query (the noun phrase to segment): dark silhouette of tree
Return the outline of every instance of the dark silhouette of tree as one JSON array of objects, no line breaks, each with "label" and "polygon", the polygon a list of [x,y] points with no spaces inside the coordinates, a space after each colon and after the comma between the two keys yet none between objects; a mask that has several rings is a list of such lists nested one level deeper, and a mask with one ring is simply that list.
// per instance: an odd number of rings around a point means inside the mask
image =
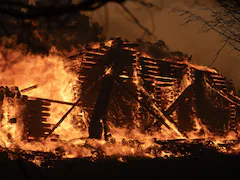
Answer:
[{"label": "dark silhouette of tree", "polygon": [[88,16],[84,15],[82,11],[93,11],[105,5],[110,2],[119,4],[129,15],[135,24],[149,35],[153,36],[152,32],[142,25],[138,19],[131,12],[125,5],[125,2],[130,1],[137,3],[147,8],[151,8],[155,5],[145,2],[145,0],[78,0],[60,0],[56,1],[40,0],[0,0],[0,43],[6,47],[16,47],[16,44],[23,44],[26,49],[34,53],[47,53],[51,47],[55,46],[59,50],[69,50],[73,47],[79,47],[79,45],[83,45],[92,42],[101,41],[105,40],[103,29],[98,23],[91,22]]},{"label": "dark silhouette of tree", "polygon": [[0,3],[0,13],[3,14],[11,16],[15,18],[22,19],[31,19],[43,16],[47,17],[48,16],[59,15],[67,13],[74,13],[80,11],[92,11],[97,9],[103,6],[107,3],[112,2],[122,4],[127,0],[82,0],[77,3],[72,3],[72,1],[71,0],[65,1],[47,1],[41,0],[43,1],[38,1],[34,0],[25,2],[20,0],[1,0]]},{"label": "dark silhouette of tree", "polygon": [[[4,19],[4,23],[6,32],[0,30],[0,36],[1,44],[5,45],[5,47],[12,48],[16,47],[16,45],[23,44],[27,49],[33,53],[48,53],[50,49],[54,46],[59,50],[64,50],[69,51],[73,47],[77,47],[84,44],[90,42],[103,41],[105,38],[102,32],[103,28],[97,23],[91,23],[88,16],[84,15],[80,13],[72,13],[71,15],[67,14],[62,15],[58,16],[52,16],[47,18],[43,17],[36,19],[31,20],[9,19],[11,18]],[[11,41],[8,40],[11,39]]]},{"label": "dark silhouette of tree", "polygon": [[184,17],[185,21],[183,25],[186,25],[194,21],[198,21],[202,22],[202,31],[205,32],[212,30],[219,34],[222,38],[222,44],[218,51],[217,51],[215,59],[212,62],[209,66],[213,64],[224,47],[227,45],[231,46],[233,51],[234,50],[240,52],[240,1],[238,0],[216,0],[217,6],[213,8],[211,8],[206,5],[202,4],[198,4],[200,8],[201,8],[207,12],[210,13],[211,17],[209,20],[204,17],[187,10],[179,8],[174,9],[174,13],[175,12],[179,13],[179,15]]}]

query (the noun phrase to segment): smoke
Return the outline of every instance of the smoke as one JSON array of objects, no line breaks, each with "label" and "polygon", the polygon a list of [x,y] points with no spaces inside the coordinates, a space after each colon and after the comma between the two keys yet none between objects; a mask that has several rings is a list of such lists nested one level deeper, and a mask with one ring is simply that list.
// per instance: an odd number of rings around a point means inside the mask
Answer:
[{"label": "smoke", "polygon": [[[127,3],[126,5],[145,27],[154,32],[158,39],[162,40],[173,50],[178,50],[193,56],[192,57],[192,62],[202,65],[209,65],[214,59],[218,50],[222,47],[221,37],[218,34],[212,31],[205,33],[200,31],[201,27],[201,23],[197,22],[193,22],[185,26],[179,26],[185,22],[184,18],[179,16],[179,14],[171,12],[173,8],[179,7],[208,18],[210,18],[209,14],[200,8],[198,4],[201,3],[213,8],[217,7],[217,0],[170,0],[151,0],[147,1],[154,3],[158,8],[149,11],[148,9],[132,3]],[[91,16],[94,21],[97,21],[104,26],[107,37],[120,36],[124,39],[127,39],[133,41],[143,36],[143,30],[139,28],[123,10],[120,6],[113,3],[108,5],[108,7],[104,7],[92,13]],[[240,72],[237,67],[240,67],[240,58],[236,52],[231,52],[231,49],[227,46],[219,55],[217,60],[211,67],[215,68],[228,79],[232,79],[236,88],[240,90]],[[145,36],[145,40],[157,41],[155,39]]]}]

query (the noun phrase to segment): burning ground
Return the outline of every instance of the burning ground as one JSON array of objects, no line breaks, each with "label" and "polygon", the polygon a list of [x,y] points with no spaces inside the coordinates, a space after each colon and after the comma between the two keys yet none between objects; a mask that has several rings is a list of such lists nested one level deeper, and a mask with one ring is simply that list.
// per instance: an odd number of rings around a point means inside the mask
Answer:
[{"label": "burning ground", "polygon": [[[115,55],[115,39],[102,43],[89,44],[81,49],[79,54],[75,50],[67,57],[52,49],[49,55],[39,55],[1,48],[1,55],[1,119],[0,144],[2,153],[7,154],[7,158],[13,160],[21,160],[32,162],[39,167],[55,167],[57,161],[78,160],[93,162],[97,162],[110,159],[114,159],[119,162],[129,162],[131,158],[148,160],[161,159],[176,160],[180,158],[197,157],[208,154],[213,158],[228,155],[239,155],[239,98],[235,94],[234,86],[216,70],[193,64],[186,58],[179,59],[169,58],[156,59],[139,48],[137,43],[123,42],[120,53],[125,54],[121,57],[116,56],[116,59],[126,57],[131,63],[122,66],[121,70],[115,68],[117,62],[112,59]],[[104,83],[104,79],[114,76],[114,70],[117,75],[111,90],[107,112],[95,121],[93,115],[98,107],[97,100],[101,94]],[[97,130],[91,134],[91,129]],[[121,67],[122,60],[117,67]],[[102,101],[102,106],[107,101]]]}]

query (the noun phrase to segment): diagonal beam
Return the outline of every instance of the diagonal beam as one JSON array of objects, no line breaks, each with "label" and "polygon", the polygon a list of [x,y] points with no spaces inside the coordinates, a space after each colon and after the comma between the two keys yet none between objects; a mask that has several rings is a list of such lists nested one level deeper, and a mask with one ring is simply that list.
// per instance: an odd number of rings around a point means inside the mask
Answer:
[{"label": "diagonal beam", "polygon": [[37,84],[32,86],[31,86],[20,90],[21,93],[27,92],[33,89],[35,89],[39,86]]},{"label": "diagonal beam", "polygon": [[211,84],[206,83],[207,88],[208,87],[215,92],[220,96],[229,102],[239,107],[240,107],[240,104],[234,101],[236,100],[232,99],[235,98],[229,94],[227,96],[226,94],[222,92],[217,90],[210,85]]},{"label": "diagonal beam", "polygon": [[128,93],[130,95],[146,110],[151,114],[157,119],[161,121],[168,129],[171,129],[169,125],[167,124],[166,123],[163,119],[164,118],[162,118],[155,114],[155,112],[150,108],[146,105],[141,102],[138,98],[138,97],[135,96],[133,92],[132,92],[128,89],[127,89],[123,83],[117,78],[116,80],[115,78],[115,83]]},{"label": "diagonal beam", "polygon": [[168,108],[169,109],[165,110],[165,114],[168,115],[172,114],[173,112],[177,107],[180,101],[184,100],[184,99],[189,91],[190,91],[193,86],[193,84],[191,84],[186,88],[185,89],[177,98]]},{"label": "diagonal beam", "polygon": [[28,95],[28,98],[37,100],[46,101],[52,103],[62,104],[67,105],[72,105],[72,106],[76,103],[62,101],[50,99],[45,98],[33,97],[29,97]]},{"label": "diagonal beam", "polygon": [[179,132],[186,137],[187,137],[187,136],[184,131],[183,132],[181,128],[170,116],[170,114],[168,114],[164,111],[162,109],[159,105],[155,98],[151,97],[151,95],[147,92],[146,91],[142,86],[140,89],[144,95],[145,94],[147,97],[148,95],[148,101],[150,101],[151,105],[156,107],[154,108],[157,109],[158,113],[162,116],[166,117],[167,119],[168,120],[176,126],[174,127],[177,127]]},{"label": "diagonal beam", "polygon": [[173,121],[168,117],[159,109],[158,109],[160,116],[155,113],[151,108],[141,102],[138,98],[138,96],[137,98],[133,92],[132,92],[127,88],[125,86],[122,81],[118,78],[116,79],[115,80],[116,84],[123,88],[126,92],[130,95],[145,109],[152,115],[157,119],[163,123],[161,124],[163,124],[169,129],[173,129],[166,123],[166,119],[167,120],[173,123],[178,129],[177,129],[180,133],[186,137],[188,136],[183,132],[182,131],[180,127]]},{"label": "diagonal beam", "polygon": [[49,137],[54,131],[66,118],[76,106],[80,104],[82,97],[88,93],[94,86],[95,88],[95,85],[101,81],[106,74],[103,74],[100,78],[85,90],[79,98],[73,105],[62,117],[54,126],[44,138],[45,139]]}]

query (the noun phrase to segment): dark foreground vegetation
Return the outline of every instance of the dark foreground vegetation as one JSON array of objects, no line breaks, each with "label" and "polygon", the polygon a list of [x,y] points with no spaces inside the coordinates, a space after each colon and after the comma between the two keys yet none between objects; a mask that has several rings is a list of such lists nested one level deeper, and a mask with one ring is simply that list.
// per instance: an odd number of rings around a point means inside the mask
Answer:
[{"label": "dark foreground vegetation", "polygon": [[240,159],[240,155],[222,154],[211,148],[204,148],[202,145],[196,144],[190,145],[182,145],[184,150],[188,150],[191,155],[183,157],[163,158],[158,158],[152,159],[136,157],[125,157],[120,159],[125,161],[123,162],[116,157],[106,157],[97,161],[93,161],[89,158],[69,159],[61,160],[49,154],[44,155],[46,159],[41,168],[34,164],[23,159],[13,160],[8,159],[7,153],[3,152],[0,155],[0,163],[1,179],[34,180],[38,180],[42,179],[47,180],[63,180],[78,179],[90,177],[102,177],[106,178],[115,176],[142,177],[156,177],[156,176],[164,178],[193,178],[198,177],[205,178],[213,177],[228,178],[237,177],[240,169],[239,165]]}]

